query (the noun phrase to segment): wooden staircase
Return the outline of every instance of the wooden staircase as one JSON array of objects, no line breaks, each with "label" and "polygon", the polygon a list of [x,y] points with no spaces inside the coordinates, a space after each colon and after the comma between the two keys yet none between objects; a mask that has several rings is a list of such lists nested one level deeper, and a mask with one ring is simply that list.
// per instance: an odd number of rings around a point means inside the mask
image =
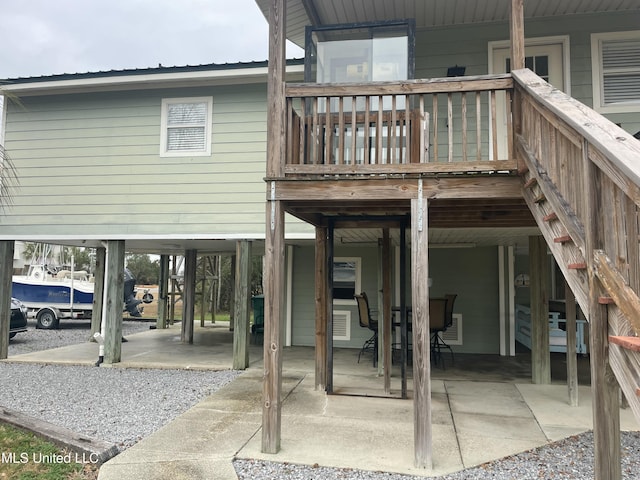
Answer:
[{"label": "wooden staircase", "polygon": [[515,120],[514,153],[519,162],[519,173],[523,180],[523,196],[531,211],[549,248],[560,268],[593,332],[596,327],[591,320],[601,318],[608,335],[590,335],[592,350],[598,349],[598,337],[607,348],[602,349],[611,369],[635,416],[640,424],[640,263],[640,166],[640,143],[596,113],[542,81],[527,70],[513,73],[516,84],[516,97],[521,99],[520,107],[521,116]]}]

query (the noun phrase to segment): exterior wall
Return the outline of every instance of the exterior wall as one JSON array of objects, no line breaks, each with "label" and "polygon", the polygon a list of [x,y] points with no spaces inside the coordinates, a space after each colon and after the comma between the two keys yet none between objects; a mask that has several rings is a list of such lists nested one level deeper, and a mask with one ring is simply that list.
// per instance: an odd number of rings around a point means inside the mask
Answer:
[{"label": "exterior wall", "polygon": [[[488,24],[484,25],[451,26],[416,32],[416,78],[445,77],[449,66],[462,65],[466,67],[465,75],[483,75],[488,73],[488,43],[492,41],[503,41],[509,39],[508,24]],[[620,14],[593,14],[531,20],[525,20],[525,34],[527,38],[569,35],[570,41],[571,94],[577,99],[589,106],[593,105],[592,73],[591,68],[591,33],[639,30],[640,12],[634,13],[625,12]],[[640,111],[636,113],[616,114],[606,115],[612,122],[620,123],[623,128],[632,134],[640,130]],[[446,119],[446,109],[440,113],[441,119]]]},{"label": "exterior wall", "polygon": [[[257,238],[263,236],[265,191],[264,174],[266,151],[266,85],[258,85],[81,94],[22,98],[20,106],[9,105],[6,128],[6,149],[15,166],[19,182],[10,205],[1,219],[2,234],[22,238],[32,235],[73,235],[81,237],[132,238],[143,235],[177,234],[187,237],[194,235],[218,238],[227,236]],[[210,156],[160,157],[161,98],[213,96],[212,145]],[[288,232],[312,231],[297,221],[289,221]]]},{"label": "exterior wall", "polygon": [[[499,353],[498,256],[497,247],[483,247],[481,248],[447,249],[431,250],[430,261],[430,275],[433,281],[429,295],[433,297],[441,297],[448,293],[458,293],[453,313],[462,314],[463,334],[463,344],[453,346],[454,351],[468,353]],[[314,345],[315,337],[314,268],[314,247],[296,247],[295,257],[296,261],[293,273],[293,302],[292,341],[294,345]],[[362,290],[368,293],[373,304],[372,308],[377,309],[375,293],[378,287],[377,247],[368,246],[357,248],[336,248],[335,257],[362,257]],[[335,310],[351,310],[351,338],[350,342],[334,341],[336,347],[360,348],[363,342],[370,337],[370,332],[358,325],[358,314],[354,301],[352,305],[334,305]]]}]

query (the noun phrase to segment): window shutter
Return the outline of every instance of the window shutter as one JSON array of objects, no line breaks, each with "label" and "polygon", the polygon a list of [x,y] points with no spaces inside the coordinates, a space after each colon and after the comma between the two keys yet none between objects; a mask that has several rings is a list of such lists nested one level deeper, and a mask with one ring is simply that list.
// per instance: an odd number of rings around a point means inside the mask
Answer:
[{"label": "window shutter", "polygon": [[605,105],[634,102],[640,102],[640,40],[610,40],[602,42],[603,93]]}]

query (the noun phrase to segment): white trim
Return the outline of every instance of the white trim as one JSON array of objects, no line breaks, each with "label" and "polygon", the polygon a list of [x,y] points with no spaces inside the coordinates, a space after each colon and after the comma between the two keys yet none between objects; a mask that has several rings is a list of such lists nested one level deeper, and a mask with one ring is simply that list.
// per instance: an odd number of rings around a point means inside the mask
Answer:
[{"label": "white trim", "polygon": [[498,247],[498,264],[499,286],[499,352],[501,356],[506,356],[506,317],[505,304],[506,300],[505,289],[505,261],[504,246],[500,245]]},{"label": "white trim", "polygon": [[286,293],[287,297],[286,304],[286,313],[285,346],[292,346],[292,306],[293,272],[293,266],[294,250],[292,245],[288,245],[286,249],[287,259],[286,284]]},{"label": "white trim", "polygon": [[612,32],[599,33],[591,34],[592,81],[593,99],[593,109],[600,113],[631,113],[640,112],[640,101],[632,103],[628,103],[617,105],[603,105],[603,85],[602,56],[601,47],[603,41],[612,40],[636,40],[640,39],[640,29],[634,31]]},{"label": "white trim", "polygon": [[[265,240],[264,232],[260,234],[252,233],[238,233],[234,234],[222,233],[220,234],[179,234],[156,235],[144,234],[103,234],[87,235],[83,234],[67,235],[20,235],[16,234],[10,235],[0,235],[0,241],[7,240],[16,240],[32,242],[56,243],[54,242],[47,242],[47,240],[111,240],[183,240],[187,241],[192,240],[234,240],[238,239],[257,240]],[[292,234],[285,236],[285,240],[314,240],[315,234]]]},{"label": "white trim", "polygon": [[[160,144],[160,157],[183,157],[206,156],[211,156],[212,131],[213,115],[213,97],[208,96],[206,97],[189,97],[163,98],[161,101],[161,121]],[[202,150],[167,150],[168,134],[168,107],[174,104],[205,104],[206,108],[205,121],[204,125],[194,125],[199,128],[203,126],[205,130],[204,135],[204,144]],[[185,125],[184,128],[189,127]]]},{"label": "white trim", "polygon": [[[2,90],[10,92],[15,92],[21,95],[27,95],[77,92],[82,91],[94,91],[140,89],[156,88],[167,86],[179,87],[186,86],[204,86],[267,82],[268,67],[248,67],[246,68],[237,68],[171,73],[125,74],[115,73],[111,76],[105,77],[94,77],[78,79],[54,80],[55,79],[3,85]],[[286,67],[287,74],[303,74],[305,65],[294,65]]]},{"label": "white trim", "polygon": [[508,262],[507,260],[508,274],[508,288],[509,292],[508,296],[509,308],[508,306],[509,318],[509,330],[510,334],[509,343],[509,356],[515,356],[515,252],[514,246],[507,246],[507,254]]},{"label": "white trim", "polygon": [[[571,95],[570,60],[570,37],[567,35],[560,35],[558,36],[536,37],[525,39],[525,48],[531,46],[557,45],[558,44],[562,45],[563,59],[562,57],[563,69],[563,90],[567,95]],[[510,40],[501,40],[499,41],[492,41],[488,42],[488,73],[494,73],[495,69],[493,58],[495,49],[510,48]]]}]

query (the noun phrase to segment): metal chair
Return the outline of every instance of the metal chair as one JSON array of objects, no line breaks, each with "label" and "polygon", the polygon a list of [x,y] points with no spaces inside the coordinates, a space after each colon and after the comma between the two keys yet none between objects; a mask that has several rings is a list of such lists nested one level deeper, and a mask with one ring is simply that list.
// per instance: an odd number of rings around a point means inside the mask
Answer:
[{"label": "metal chair", "polygon": [[454,361],[454,355],[451,348],[442,338],[441,333],[446,331],[453,323],[453,307],[457,294],[448,294],[442,299],[430,299],[429,306],[429,318],[431,338],[431,358],[433,363],[437,365],[442,359],[442,365],[444,369],[444,360],[442,356],[442,349],[448,349],[452,357],[452,364]]},{"label": "metal chair", "polygon": [[378,348],[378,321],[372,318],[371,315],[368,300],[366,293],[362,292],[363,293],[354,295],[358,305],[359,323],[361,327],[371,330],[374,334],[366,341],[365,341],[358,355],[358,364],[361,356],[366,350],[373,350],[373,362],[374,368],[377,364]]}]

